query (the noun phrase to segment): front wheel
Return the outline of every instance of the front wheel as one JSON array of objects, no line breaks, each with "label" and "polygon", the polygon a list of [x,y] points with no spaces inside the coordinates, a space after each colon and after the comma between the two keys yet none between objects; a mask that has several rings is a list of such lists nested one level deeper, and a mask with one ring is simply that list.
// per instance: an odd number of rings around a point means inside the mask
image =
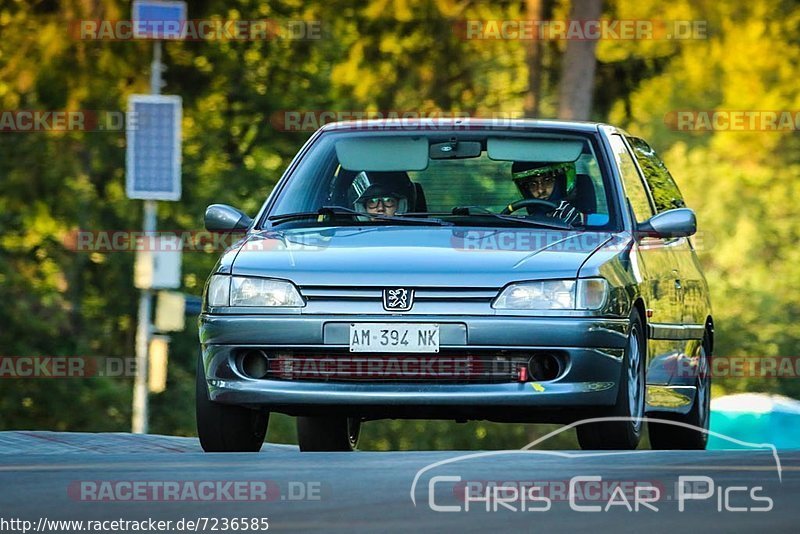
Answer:
[{"label": "front wheel", "polygon": [[361,419],[349,417],[313,417],[299,416],[297,420],[297,431],[300,450],[305,452],[318,451],[353,451],[357,446],[360,433]]},{"label": "front wheel", "polygon": [[606,416],[619,418],[621,419],[583,424],[576,427],[579,444],[583,450],[606,450],[610,449],[631,450],[637,447],[642,435],[645,394],[646,341],[641,318],[638,311],[634,310],[630,318],[630,325],[627,343],[623,358],[616,405]]},{"label": "front wheel", "polygon": [[205,452],[256,452],[260,451],[266,434],[269,416],[268,412],[254,410],[239,406],[215,403],[208,398],[207,383],[202,358],[198,358],[196,378],[196,410],[197,430],[201,445]]}]

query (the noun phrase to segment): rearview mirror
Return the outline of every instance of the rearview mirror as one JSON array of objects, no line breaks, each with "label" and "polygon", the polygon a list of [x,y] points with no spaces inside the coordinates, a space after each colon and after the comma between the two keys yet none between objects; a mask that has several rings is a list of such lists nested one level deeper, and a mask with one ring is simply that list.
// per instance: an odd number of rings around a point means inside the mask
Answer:
[{"label": "rearview mirror", "polygon": [[455,138],[449,142],[442,143],[438,143],[430,145],[429,153],[430,159],[459,159],[480,157],[482,147],[480,142],[464,141],[459,142]]},{"label": "rearview mirror", "polygon": [[696,234],[696,218],[693,210],[686,208],[678,208],[662,212],[652,217],[647,221],[638,226],[638,231],[647,234],[665,238],[680,237],[687,237]]},{"label": "rearview mirror", "polygon": [[236,208],[222,204],[212,204],[206,210],[204,219],[206,231],[224,231],[245,230],[252,224],[252,219]]}]

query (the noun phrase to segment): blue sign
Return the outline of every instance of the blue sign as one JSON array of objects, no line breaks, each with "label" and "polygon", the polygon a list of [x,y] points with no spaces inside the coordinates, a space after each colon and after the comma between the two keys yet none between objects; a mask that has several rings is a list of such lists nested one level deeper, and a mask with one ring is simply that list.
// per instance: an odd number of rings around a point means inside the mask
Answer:
[{"label": "blue sign", "polygon": [[126,132],[127,147],[126,160],[126,193],[129,198],[137,199],[166,200],[178,201],[181,196],[181,136],[182,102],[180,96],[168,95],[132,95],[128,102],[128,126]]},{"label": "blue sign", "polygon": [[183,29],[186,19],[187,7],[185,2],[179,1],[145,0],[134,0],[133,5],[133,34],[136,39],[153,39],[162,40],[183,38]]}]

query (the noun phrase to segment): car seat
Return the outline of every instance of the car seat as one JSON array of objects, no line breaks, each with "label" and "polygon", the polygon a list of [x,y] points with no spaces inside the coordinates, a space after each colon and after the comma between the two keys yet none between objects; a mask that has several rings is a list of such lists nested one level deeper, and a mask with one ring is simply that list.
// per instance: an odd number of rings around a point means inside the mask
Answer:
[{"label": "car seat", "polygon": [[574,203],[576,208],[584,214],[597,213],[597,200],[594,185],[590,176],[586,174],[577,174],[576,179]]}]

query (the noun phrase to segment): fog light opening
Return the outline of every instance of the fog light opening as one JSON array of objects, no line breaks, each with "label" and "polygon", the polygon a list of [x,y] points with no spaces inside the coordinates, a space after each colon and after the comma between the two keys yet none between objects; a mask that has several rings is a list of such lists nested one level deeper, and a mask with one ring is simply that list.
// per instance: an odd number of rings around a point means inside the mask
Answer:
[{"label": "fog light opening", "polygon": [[269,361],[267,356],[262,350],[251,350],[246,352],[240,357],[239,368],[244,375],[250,378],[261,379],[267,376],[269,369]]},{"label": "fog light opening", "polygon": [[548,353],[534,355],[530,360],[528,365],[530,378],[536,381],[547,381],[554,380],[559,377],[562,371],[562,365],[560,361],[555,355]]}]

